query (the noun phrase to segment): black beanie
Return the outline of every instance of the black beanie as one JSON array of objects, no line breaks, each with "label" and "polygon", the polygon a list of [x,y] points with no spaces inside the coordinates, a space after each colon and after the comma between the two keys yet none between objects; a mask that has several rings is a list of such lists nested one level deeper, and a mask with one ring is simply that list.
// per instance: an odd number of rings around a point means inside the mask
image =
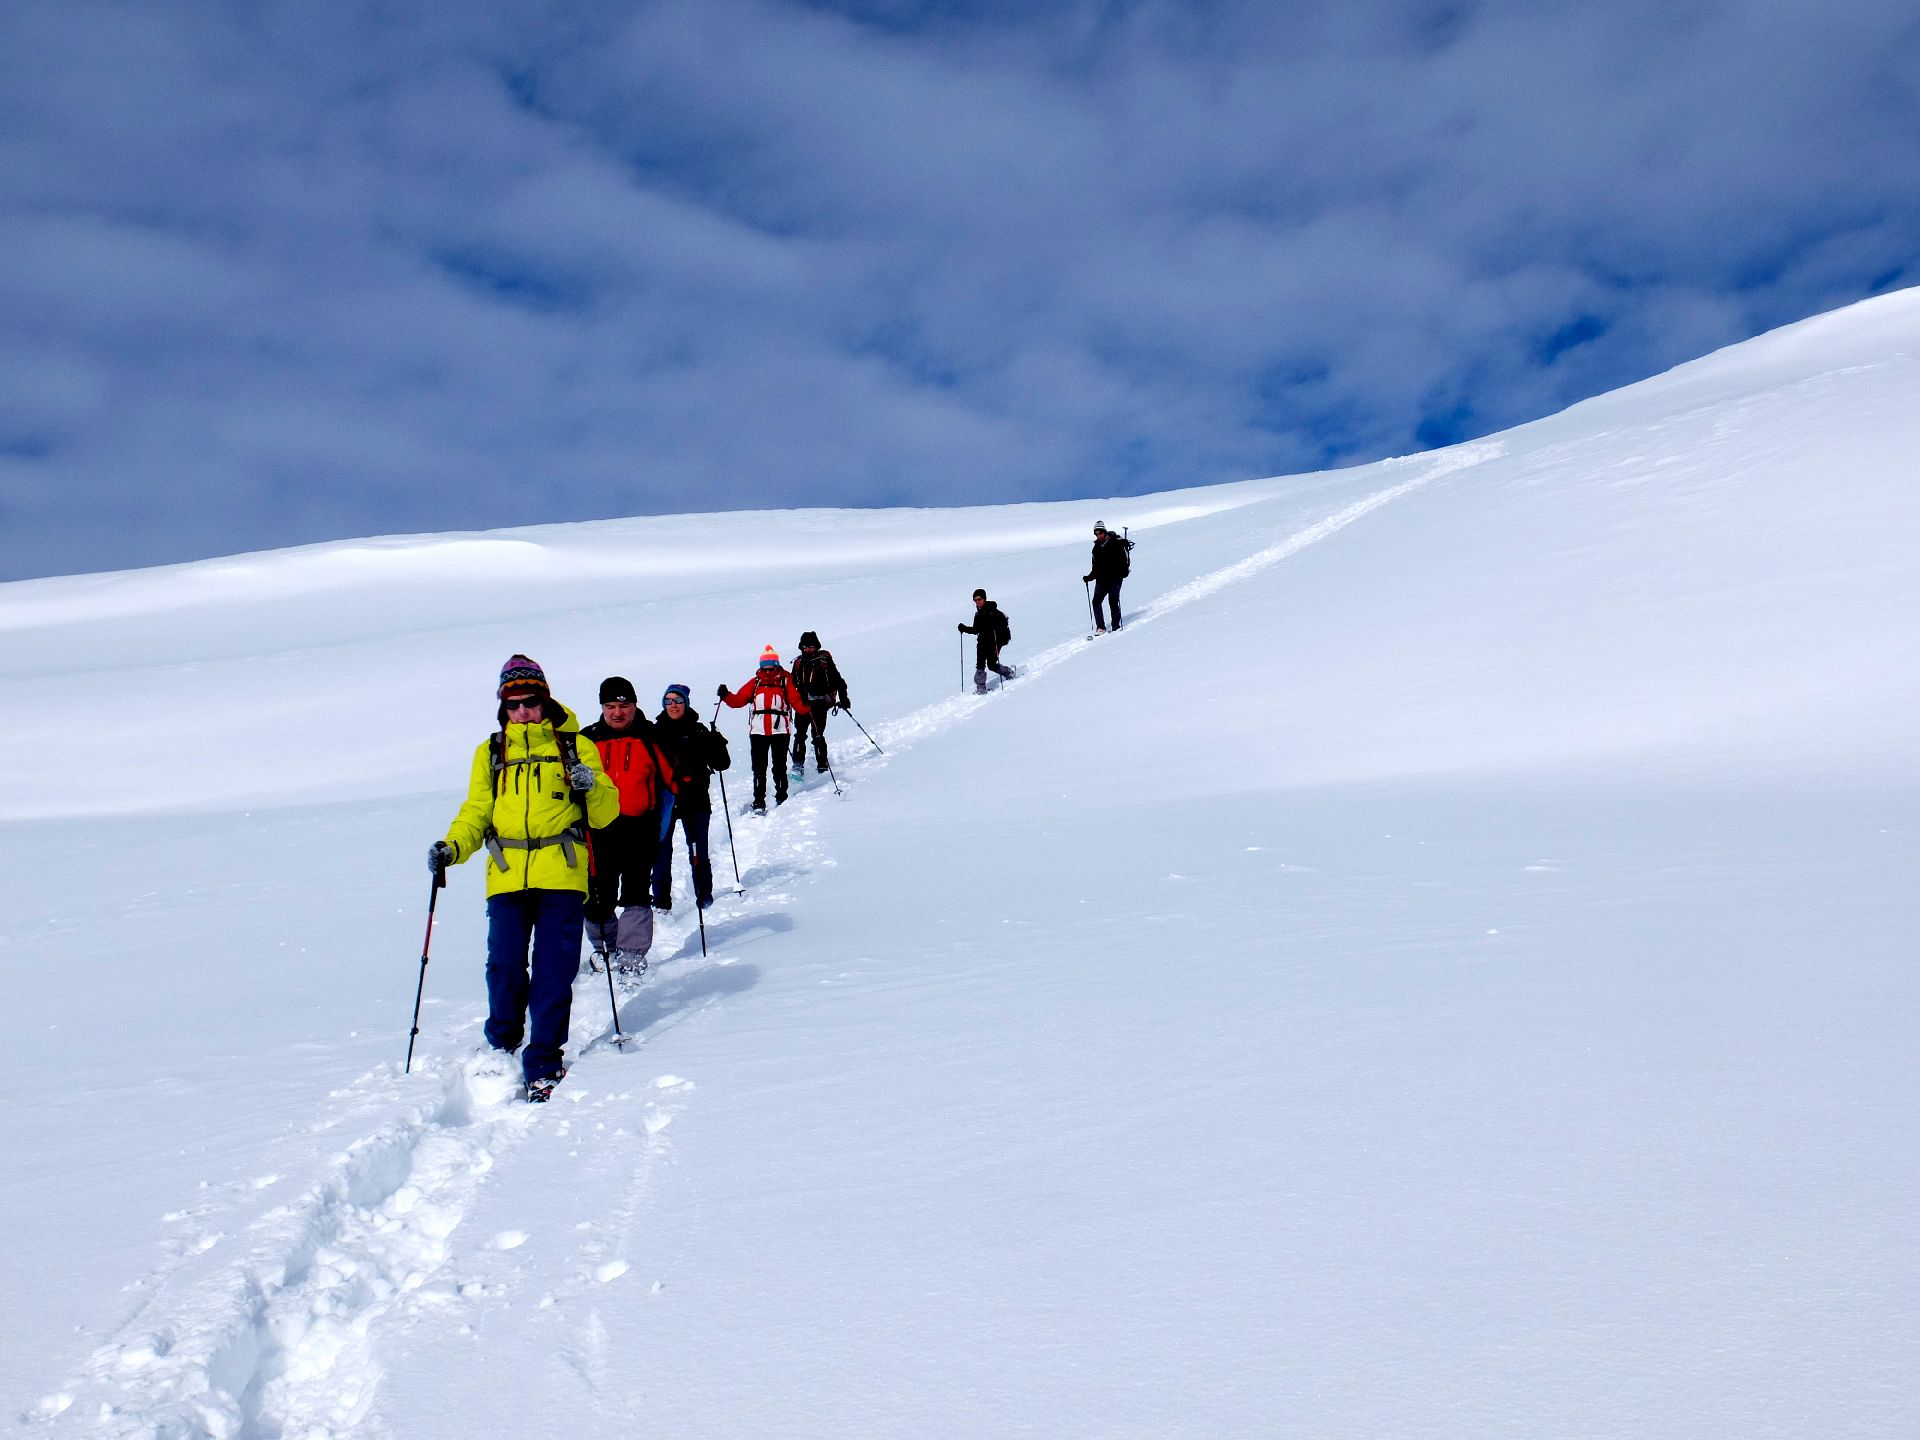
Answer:
[{"label": "black beanie", "polygon": [[599,703],[604,704],[616,702],[637,703],[636,692],[631,682],[621,676],[611,676],[602,681],[599,691]]}]

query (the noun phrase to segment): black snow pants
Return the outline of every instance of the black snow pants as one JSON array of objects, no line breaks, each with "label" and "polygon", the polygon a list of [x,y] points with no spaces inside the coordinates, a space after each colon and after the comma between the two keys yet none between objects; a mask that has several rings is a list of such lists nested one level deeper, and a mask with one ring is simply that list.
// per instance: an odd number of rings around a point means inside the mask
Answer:
[{"label": "black snow pants", "polygon": [[832,703],[830,699],[809,700],[809,713],[795,716],[791,756],[793,769],[804,769],[807,735],[811,727],[817,770],[824,771],[828,765],[828,750],[824,732],[828,710]]},{"label": "black snow pants", "polygon": [[769,762],[771,756],[775,787],[776,803],[783,803],[788,796],[789,778],[787,762],[787,745],[789,737],[785,733],[770,735],[751,733],[749,737],[754,786],[753,804],[763,809],[766,802],[766,791]]}]

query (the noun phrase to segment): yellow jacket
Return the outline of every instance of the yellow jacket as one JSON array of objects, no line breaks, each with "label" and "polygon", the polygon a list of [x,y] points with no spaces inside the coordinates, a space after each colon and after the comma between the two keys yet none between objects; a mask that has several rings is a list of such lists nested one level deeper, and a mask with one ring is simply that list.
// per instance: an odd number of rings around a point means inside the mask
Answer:
[{"label": "yellow jacket", "polygon": [[[444,837],[459,864],[485,849],[488,895],[532,889],[588,891],[588,857],[585,839],[568,834],[580,821],[580,806],[569,787],[552,722],[505,724],[503,766],[495,777],[491,737],[476,748],[467,797]],[[590,826],[603,828],[619,815],[619,796],[592,741],[578,734],[577,716],[562,705],[564,716],[558,728],[575,733],[578,759],[595,773],[595,785],[583,797]]]}]

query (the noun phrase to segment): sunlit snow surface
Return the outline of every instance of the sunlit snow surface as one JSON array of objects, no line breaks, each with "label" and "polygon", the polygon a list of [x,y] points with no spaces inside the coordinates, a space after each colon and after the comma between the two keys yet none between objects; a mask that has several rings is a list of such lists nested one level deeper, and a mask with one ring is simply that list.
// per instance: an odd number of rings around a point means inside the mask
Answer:
[{"label": "sunlit snow surface", "polygon": [[[1908,292],[1802,324],[1493,440],[1359,469],[1126,501],[948,511],[731,514],[346,543],[157,570],[0,585],[15,741],[0,757],[0,943],[11,1023],[0,1125],[0,1383],[20,1434],[134,1437],[809,1436],[1910,1436],[1920,1432],[1920,1159],[1915,1159],[1920,702],[1920,298]],[[806,629],[823,634],[884,757],[835,716],[836,794],[814,781],[767,820],[736,819],[742,897],[716,824],[721,887],[704,959],[685,904],[663,919],[652,974],[620,1003],[630,1046],[612,1046],[604,978],[580,980],[567,1081],[545,1110],[524,1106],[478,1046],[484,925],[479,867],[461,867],[441,900],[415,1072],[400,1075],[428,896],[423,854],[457,805],[502,659],[524,649],[583,711],[605,673],[706,695]],[[1090,642],[1080,574],[1096,517],[1139,540],[1125,632]],[[971,649],[952,629],[983,584],[1011,615],[1022,678],[985,700],[964,694]]]}]

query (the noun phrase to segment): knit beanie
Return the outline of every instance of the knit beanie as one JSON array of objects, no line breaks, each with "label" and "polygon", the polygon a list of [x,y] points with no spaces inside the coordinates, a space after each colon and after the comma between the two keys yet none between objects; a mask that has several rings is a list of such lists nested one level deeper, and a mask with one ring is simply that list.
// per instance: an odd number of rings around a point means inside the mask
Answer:
[{"label": "knit beanie", "polygon": [[663,708],[668,700],[677,696],[684,704],[690,703],[690,689],[687,685],[675,683],[666,687],[662,697]]},{"label": "knit beanie", "polygon": [[551,694],[544,672],[537,662],[522,654],[514,654],[505,664],[500,673],[497,697],[504,698],[510,690],[517,692],[536,691],[544,695]]},{"label": "knit beanie", "polygon": [[820,647],[820,641],[816,632],[808,631],[801,635],[798,643],[799,648],[803,650],[809,646]]},{"label": "knit beanie", "polygon": [[758,668],[778,668],[782,665],[779,654],[770,643],[763,651],[758,662]]},{"label": "knit beanie", "polygon": [[634,687],[630,681],[621,676],[611,676],[602,681],[599,691],[599,702],[604,705],[610,703],[635,703],[637,699]]},{"label": "knit beanie", "polygon": [[1096,521],[1093,527],[1095,534],[1103,534],[1107,533],[1107,529],[1102,521]]}]

